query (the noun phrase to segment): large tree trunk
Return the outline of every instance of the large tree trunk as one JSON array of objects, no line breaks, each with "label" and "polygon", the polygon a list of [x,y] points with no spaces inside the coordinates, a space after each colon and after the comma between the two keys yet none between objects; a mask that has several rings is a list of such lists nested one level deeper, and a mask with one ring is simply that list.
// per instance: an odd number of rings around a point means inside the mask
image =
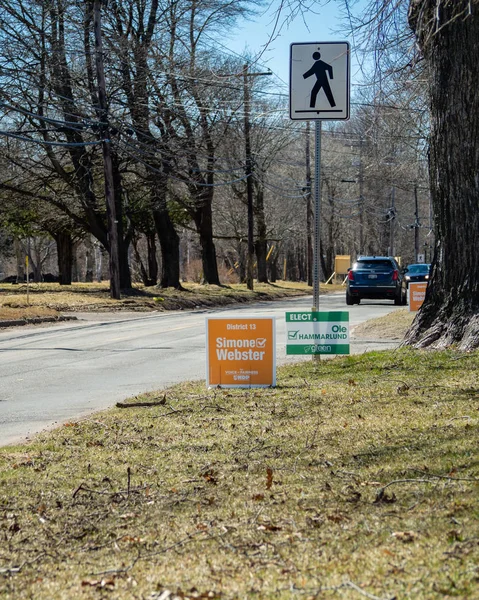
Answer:
[{"label": "large tree trunk", "polygon": [[275,256],[271,258],[269,265],[270,271],[270,279],[271,283],[276,283],[276,282],[278,278],[278,256],[276,253]]},{"label": "large tree trunk", "polygon": [[430,150],[430,180],[435,223],[436,242],[431,280],[427,290],[425,301],[406,337],[406,343],[418,347],[432,346],[440,349],[455,344],[461,349],[466,350],[479,347],[479,262],[477,256],[477,242],[479,235],[479,77],[477,62],[477,42],[479,38],[479,0],[410,0],[410,21],[429,67],[430,79],[431,125]]},{"label": "large tree trunk", "polygon": [[16,236],[14,239],[14,246],[16,261],[16,283],[23,283],[25,280],[25,257],[23,249],[19,240]]},{"label": "large tree trunk", "polygon": [[180,276],[180,267],[179,238],[168,212],[165,199],[164,203],[157,203],[156,208],[153,212],[154,221],[160,244],[161,256],[161,275],[160,286],[163,288],[172,287],[177,289],[181,289]]},{"label": "large tree trunk", "polygon": [[94,248],[92,240],[91,235],[87,235],[85,239],[85,260],[86,264],[85,269],[85,282],[93,282],[94,262]]},{"label": "large tree trunk", "polygon": [[71,285],[72,281],[73,255],[73,244],[71,234],[67,232],[59,232],[54,235],[57,249],[59,276],[59,281],[60,285]]},{"label": "large tree trunk", "polygon": [[133,240],[132,245],[135,256],[143,283],[146,287],[157,285],[158,271],[158,265],[156,257],[156,248],[155,233],[146,233],[147,251],[147,255],[146,266],[138,248],[138,240]]},{"label": "large tree trunk", "polygon": [[203,202],[198,202],[199,207],[195,209],[194,216],[196,228],[199,235],[201,250],[203,273],[203,277],[206,283],[214,285],[220,285],[219,275],[217,265],[216,251],[213,239],[213,223],[212,218],[211,195],[208,189],[208,196],[204,197]]},{"label": "large tree trunk", "polygon": [[115,200],[115,208],[117,224],[117,230],[118,250],[120,289],[125,290],[131,289],[132,285],[129,261],[129,248],[131,240],[129,236],[125,234],[123,215],[124,217],[123,202],[123,189],[120,168],[120,163],[119,158],[116,152],[112,152],[112,164],[114,188]]},{"label": "large tree trunk", "polygon": [[155,233],[149,233],[146,235],[147,243],[147,256],[149,279],[150,283],[147,285],[156,285],[158,278],[158,264],[156,256],[156,237]]}]

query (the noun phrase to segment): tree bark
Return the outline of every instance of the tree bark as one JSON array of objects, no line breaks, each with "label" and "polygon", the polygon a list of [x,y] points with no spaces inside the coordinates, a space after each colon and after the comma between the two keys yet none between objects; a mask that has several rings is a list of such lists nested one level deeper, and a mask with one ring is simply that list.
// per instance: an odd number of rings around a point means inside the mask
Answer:
[{"label": "tree bark", "polygon": [[86,264],[85,271],[85,282],[93,282],[94,264],[94,248],[90,234],[86,236],[85,243],[86,254],[85,257]]},{"label": "tree bark", "polygon": [[156,256],[156,237],[155,233],[149,233],[146,235],[147,243],[147,254],[148,252],[147,260],[148,264],[149,284],[147,285],[156,285],[158,278],[158,264]]},{"label": "tree bark", "polygon": [[213,239],[212,199],[212,192],[209,188],[204,194],[204,200],[198,202],[194,210],[194,219],[200,242],[203,271],[203,277],[206,283],[214,285],[220,285],[219,275],[217,266],[216,251]]},{"label": "tree bark", "polygon": [[73,253],[73,241],[70,233],[66,232],[59,232],[54,235],[57,248],[58,265],[59,273],[59,281],[60,285],[71,285],[72,281]]},{"label": "tree bark", "polygon": [[16,283],[23,283],[25,280],[25,258],[21,243],[16,236],[14,239],[14,245],[16,261]]},{"label": "tree bark", "polygon": [[409,18],[429,68],[430,80],[431,131],[430,140],[430,180],[436,241],[432,274],[424,303],[406,337],[405,343],[418,347],[446,348],[454,344],[460,349],[469,350],[479,347],[479,262],[477,258],[477,241],[479,237],[479,73],[477,66],[477,41],[479,37],[479,0],[411,0]]},{"label": "tree bark", "polygon": [[153,217],[160,244],[161,254],[161,275],[160,286],[163,288],[172,287],[177,289],[181,289],[181,285],[179,276],[180,272],[179,237],[168,212],[166,205],[166,198],[163,202],[156,203],[156,207],[153,211]]},{"label": "tree bark", "polygon": [[276,255],[270,259],[270,282],[275,284],[278,278],[278,256]]}]

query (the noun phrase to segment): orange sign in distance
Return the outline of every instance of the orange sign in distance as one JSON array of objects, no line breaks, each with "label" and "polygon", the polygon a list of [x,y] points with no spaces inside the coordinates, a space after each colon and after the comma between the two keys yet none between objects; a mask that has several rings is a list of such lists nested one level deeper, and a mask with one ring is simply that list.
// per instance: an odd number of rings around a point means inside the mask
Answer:
[{"label": "orange sign in distance", "polygon": [[426,291],[427,286],[427,282],[418,282],[414,283],[409,283],[409,311],[418,311],[424,302]]},{"label": "orange sign in distance", "polygon": [[276,385],[275,368],[275,324],[274,317],[259,318],[223,318],[207,317],[206,321],[207,361],[207,386],[242,387],[264,387]]}]

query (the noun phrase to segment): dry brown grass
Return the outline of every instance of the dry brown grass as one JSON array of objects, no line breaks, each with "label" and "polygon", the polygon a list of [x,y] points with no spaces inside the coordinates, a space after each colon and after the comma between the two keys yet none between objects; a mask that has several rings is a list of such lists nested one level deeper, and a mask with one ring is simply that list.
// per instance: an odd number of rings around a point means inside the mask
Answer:
[{"label": "dry brown grass", "polygon": [[116,409],[70,423],[25,445],[0,449],[0,597],[5,598],[65,599],[254,598],[365,598],[429,600],[439,598],[479,598],[479,353],[427,352],[403,350],[307,362],[279,369],[276,389],[244,390],[205,390],[204,382],[184,384],[165,392],[131,399],[130,403],[149,401],[155,405]]},{"label": "dry brown grass", "polygon": [[38,318],[52,317],[56,317],[60,314],[56,310],[42,306],[30,306],[18,307],[4,306],[0,305],[0,321],[7,321],[26,320]]},{"label": "dry brown grass", "polygon": [[[188,309],[205,306],[219,306],[242,302],[251,302],[307,294],[312,292],[305,283],[279,282],[275,284],[255,284],[255,291],[248,290],[244,284],[235,284],[227,286],[215,286],[185,283],[182,291],[171,288],[166,289],[137,285],[128,293],[123,293],[120,300],[110,299],[108,282],[91,284],[75,283],[70,286],[61,286],[57,284],[33,284],[29,286],[28,295],[26,285],[0,284],[0,320],[8,318],[14,309],[20,316],[23,311],[31,315],[47,309],[57,314],[64,312],[103,311],[158,311]],[[332,291],[333,286],[327,286],[327,291]]]},{"label": "dry brown grass", "polygon": [[376,319],[367,321],[355,327],[354,332],[355,337],[376,339],[379,338],[385,338],[393,340],[399,340],[403,339],[405,334],[412,323],[417,313],[415,312],[409,312],[409,309],[400,309]]}]

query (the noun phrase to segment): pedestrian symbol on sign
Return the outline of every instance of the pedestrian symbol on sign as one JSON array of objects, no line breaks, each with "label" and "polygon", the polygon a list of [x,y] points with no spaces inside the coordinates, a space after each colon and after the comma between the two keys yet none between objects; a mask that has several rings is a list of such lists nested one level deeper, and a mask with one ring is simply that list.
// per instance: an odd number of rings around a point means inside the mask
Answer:
[{"label": "pedestrian symbol on sign", "polygon": [[335,107],[336,105],[331,89],[328,78],[329,73],[329,79],[333,80],[333,70],[332,66],[322,61],[320,52],[314,52],[312,58],[316,61],[313,65],[307,72],[303,74],[303,78],[306,79],[315,74],[317,80],[311,91],[310,102],[310,107],[315,109],[317,96],[322,87],[324,91],[331,107]]},{"label": "pedestrian symbol on sign", "polygon": [[350,69],[349,62],[350,54],[348,42],[308,42],[291,44],[290,51],[290,118],[301,120],[344,120],[349,118],[349,89]]}]

